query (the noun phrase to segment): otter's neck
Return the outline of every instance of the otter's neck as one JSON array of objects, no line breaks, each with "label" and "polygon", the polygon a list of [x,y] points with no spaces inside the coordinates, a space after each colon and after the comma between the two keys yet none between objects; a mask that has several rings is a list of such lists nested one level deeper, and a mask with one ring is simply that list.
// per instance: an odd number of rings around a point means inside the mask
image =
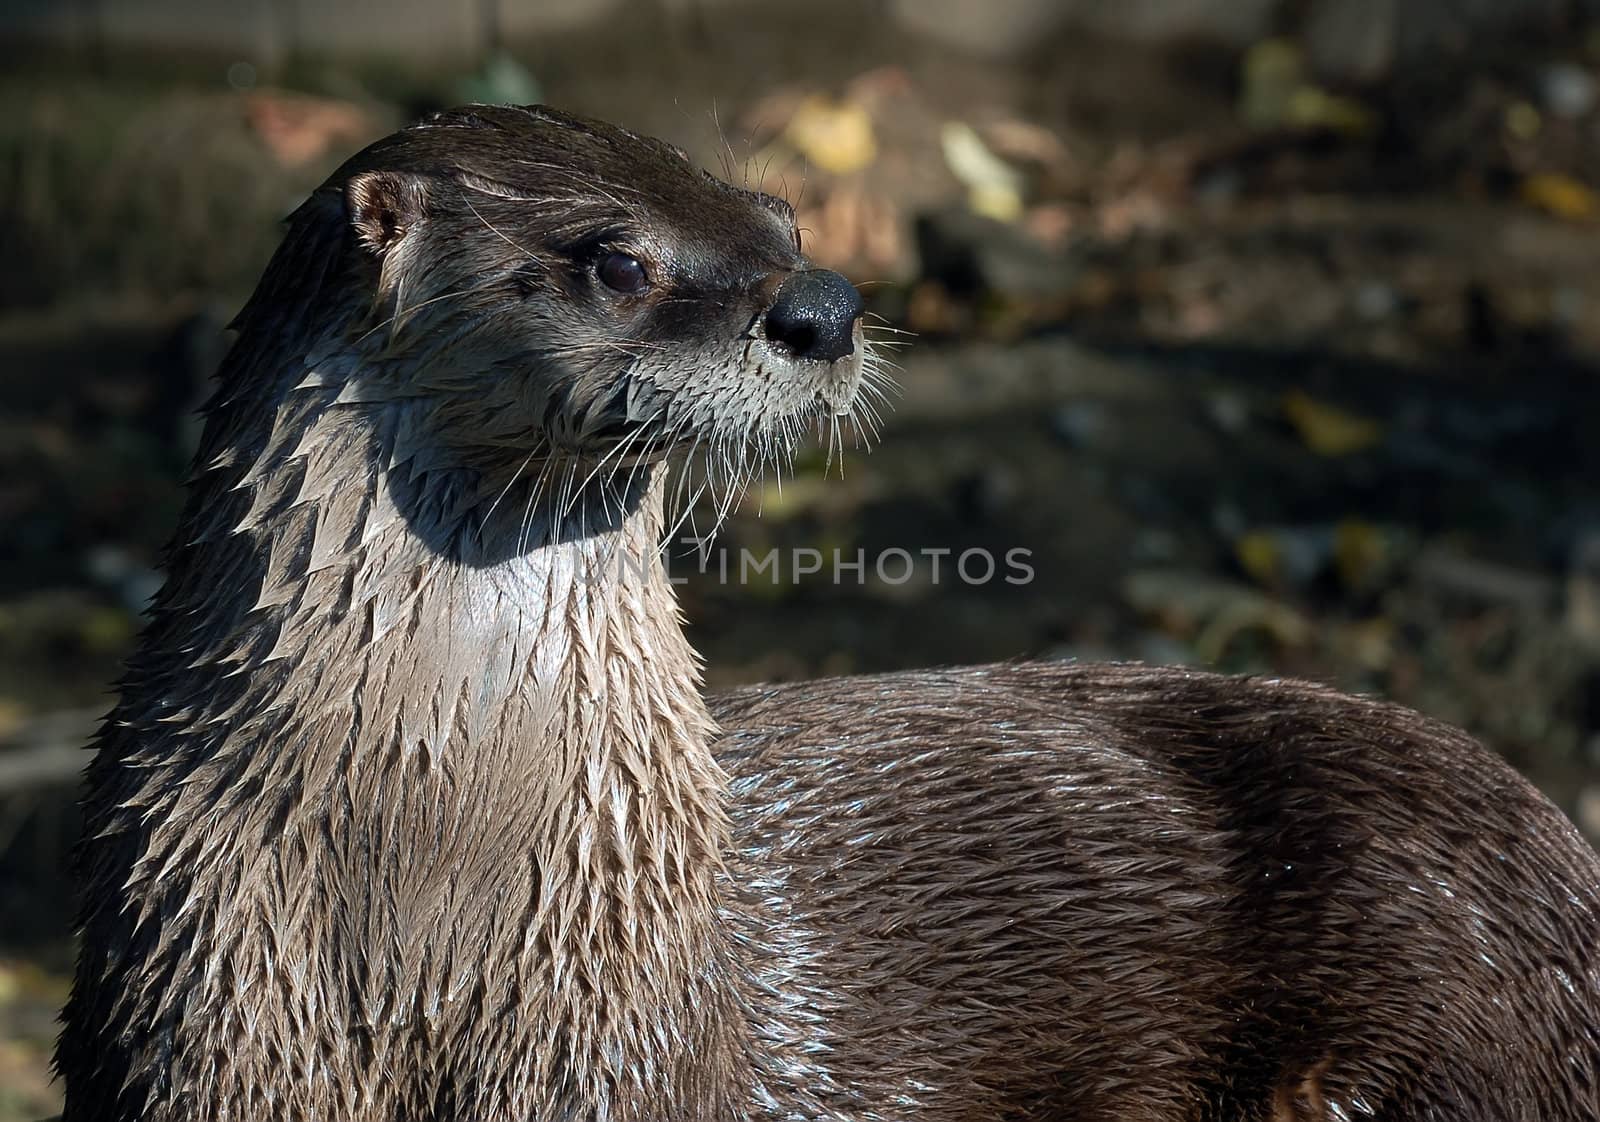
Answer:
[{"label": "otter's neck", "polygon": [[[445,1086],[466,1082],[486,1118],[523,1100],[609,1106],[613,1118],[670,1116],[709,1055],[732,1055],[737,1029],[725,938],[718,927],[717,877],[726,842],[722,776],[708,749],[712,726],[657,547],[662,528],[660,479],[562,513],[537,489],[432,462],[417,434],[437,432],[441,419],[413,400],[376,400],[350,380],[309,375],[284,392],[264,429],[222,445],[200,483],[136,680],[123,705],[127,726],[175,749],[158,760],[135,742],[149,796],[131,801],[152,833],[135,892],[207,900],[191,941],[209,957],[207,979],[257,979],[271,993],[275,958],[315,961],[303,984],[327,987],[315,1000],[361,1027],[371,1070],[421,1070]],[[406,1062],[419,1037],[450,1039],[451,1024],[475,1024],[468,1055]],[[224,401],[213,429],[250,425]],[[188,1023],[208,997],[224,1008],[228,992],[190,996]],[[474,1067],[487,1055],[505,1070],[489,1075]]]}]

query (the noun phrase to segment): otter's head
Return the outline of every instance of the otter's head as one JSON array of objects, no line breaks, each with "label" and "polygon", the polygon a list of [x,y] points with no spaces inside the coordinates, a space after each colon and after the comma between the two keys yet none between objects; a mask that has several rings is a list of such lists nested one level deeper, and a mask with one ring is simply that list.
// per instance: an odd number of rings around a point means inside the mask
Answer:
[{"label": "otter's head", "polygon": [[863,375],[862,303],[854,287],[840,274],[816,267],[804,256],[790,204],[771,195],[736,188],[691,165],[679,149],[620,129],[538,107],[476,107],[443,113],[376,143],[335,174],[320,197],[341,202],[348,231],[344,247],[372,301],[344,331],[361,343],[366,393],[433,402],[430,439],[450,441],[453,460],[491,467],[542,459],[600,468],[649,462],[685,446],[716,448],[725,459],[775,451],[813,425],[851,413]]}]

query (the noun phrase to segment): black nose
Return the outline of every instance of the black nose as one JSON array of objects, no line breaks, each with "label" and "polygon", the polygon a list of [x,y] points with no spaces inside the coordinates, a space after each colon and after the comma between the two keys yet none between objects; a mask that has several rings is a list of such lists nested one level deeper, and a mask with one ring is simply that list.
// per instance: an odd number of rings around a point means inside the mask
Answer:
[{"label": "black nose", "polygon": [[830,270],[815,269],[792,273],[782,284],[764,319],[764,331],[768,340],[788,348],[798,358],[833,360],[850,354],[854,347],[854,325],[864,311],[860,294],[844,276]]}]

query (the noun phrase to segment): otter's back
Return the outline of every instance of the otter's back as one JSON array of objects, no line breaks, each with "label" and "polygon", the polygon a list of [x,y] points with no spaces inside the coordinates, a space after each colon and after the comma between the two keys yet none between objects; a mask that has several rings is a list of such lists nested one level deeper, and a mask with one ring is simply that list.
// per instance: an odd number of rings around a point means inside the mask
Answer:
[{"label": "otter's back", "polygon": [[1398,707],[1305,684],[1126,666],[1024,664],[757,687],[712,699],[724,730],[718,757],[734,776],[735,866],[755,959],[755,1002],[770,994],[775,1035],[790,1038],[788,1082],[823,1107],[919,1118],[999,1118],[1029,1102],[1049,1117],[1210,1118],[1324,1116],[1530,1120],[1600,1118],[1598,861],[1564,817],[1509,767],[1463,734]]}]

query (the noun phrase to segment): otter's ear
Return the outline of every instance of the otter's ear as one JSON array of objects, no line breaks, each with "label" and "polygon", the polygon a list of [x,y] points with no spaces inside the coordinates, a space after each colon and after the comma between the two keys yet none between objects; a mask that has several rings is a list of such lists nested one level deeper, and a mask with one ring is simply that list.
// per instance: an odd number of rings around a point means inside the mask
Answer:
[{"label": "otter's ear", "polygon": [[377,171],[357,173],[347,183],[345,189],[346,210],[352,225],[362,243],[380,257],[396,244],[425,217],[428,202],[426,186],[422,178],[397,172]]}]

